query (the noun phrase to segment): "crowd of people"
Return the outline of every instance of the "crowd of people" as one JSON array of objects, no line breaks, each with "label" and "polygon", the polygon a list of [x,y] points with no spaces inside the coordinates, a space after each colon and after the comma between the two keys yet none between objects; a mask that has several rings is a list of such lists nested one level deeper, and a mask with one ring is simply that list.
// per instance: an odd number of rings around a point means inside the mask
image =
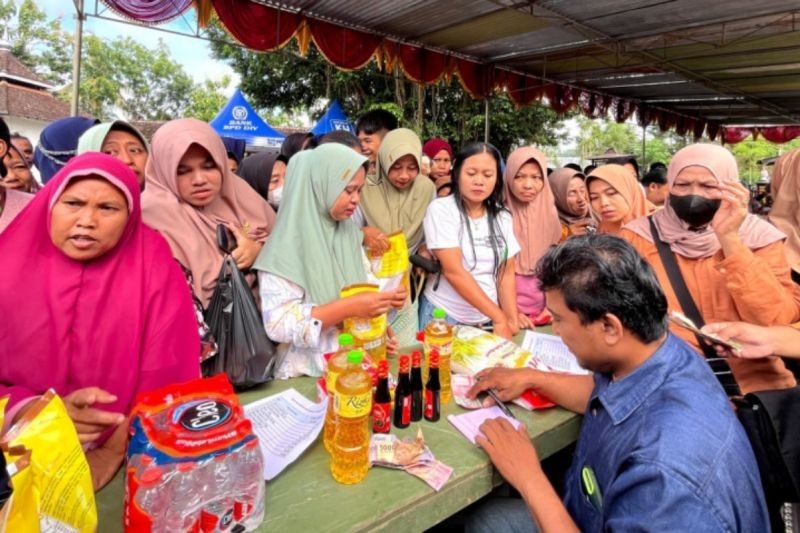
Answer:
[{"label": "crowd of people", "polygon": [[[503,155],[490,143],[469,143],[456,152],[446,139],[423,140],[386,111],[374,110],[359,118],[355,135],[339,131],[322,136],[290,134],[278,153],[235,154],[208,124],[191,118],[169,121],[149,141],[127,121],[101,123],[77,116],[49,124],[35,146],[0,123],[0,315],[0,395],[10,395],[5,425],[22,415],[29,401],[52,387],[63,397],[100,487],[109,480],[120,463],[126,417],[138,392],[200,376],[200,362],[215,355],[217,345],[204,320],[226,253],[217,242],[221,226],[233,239],[230,255],[249,283],[267,335],[279,345],[275,377],[320,376],[325,368],[323,354],[335,350],[342,322],[351,316],[376,317],[393,310],[387,341],[390,353],[411,344],[437,308],[445,309],[448,322],[485,328],[504,338],[549,322],[593,377],[571,377],[493,368],[481,375],[474,392],[494,387],[505,401],[532,387],[567,408],[586,415],[563,506],[543,475],[528,436],[498,422],[485,427],[482,445],[505,477],[523,496],[523,518],[509,511],[476,519],[505,520],[508,527],[618,529],[762,530],[769,521],[753,453],[720,384],[704,360],[715,355],[688,330],[667,322],[667,311],[686,311],[658,245],[669,248],[691,297],[710,331],[743,344],[743,350],[724,354],[741,392],[784,389],[797,385],[790,359],[799,357],[800,331],[789,326],[800,321],[800,148],[783,155],[776,165],[772,186],[774,205],[768,220],[748,212],[749,192],[740,182],[735,158],[724,146],[692,144],[642,175],[634,158],[591,167],[551,168],[544,152],[526,145]],[[376,282],[369,258],[389,250],[389,235],[402,231],[415,264],[412,287],[341,297],[343,286]],[[600,506],[575,491],[589,464],[605,500]]]}]

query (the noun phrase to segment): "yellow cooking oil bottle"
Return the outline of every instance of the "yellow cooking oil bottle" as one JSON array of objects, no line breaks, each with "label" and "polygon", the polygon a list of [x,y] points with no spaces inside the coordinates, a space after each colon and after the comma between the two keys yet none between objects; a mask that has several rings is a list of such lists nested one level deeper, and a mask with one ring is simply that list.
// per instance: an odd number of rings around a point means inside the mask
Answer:
[{"label": "yellow cooking oil bottle", "polygon": [[423,383],[427,383],[429,365],[431,352],[435,350],[439,353],[439,375],[441,390],[440,396],[442,405],[448,404],[452,396],[451,387],[451,358],[453,346],[454,334],[453,326],[447,322],[446,312],[440,308],[434,308],[432,320],[425,326],[424,333],[423,349],[425,358]]},{"label": "yellow cooking oil bottle", "polygon": [[339,348],[327,362],[326,381],[325,380],[328,396],[328,403],[323,432],[323,442],[326,450],[330,453],[336,426],[336,421],[334,407],[334,392],[336,380],[340,374],[347,369],[347,358],[349,351],[353,349],[354,341],[353,336],[347,333],[339,334],[338,340]]},{"label": "yellow cooking oil bottle", "polygon": [[341,484],[354,484],[363,480],[369,470],[369,448],[370,440],[369,419],[372,408],[372,378],[361,366],[363,355],[361,351],[353,350],[348,353],[348,367],[336,379],[334,400],[336,419],[336,426],[331,453],[331,472],[334,479]]}]

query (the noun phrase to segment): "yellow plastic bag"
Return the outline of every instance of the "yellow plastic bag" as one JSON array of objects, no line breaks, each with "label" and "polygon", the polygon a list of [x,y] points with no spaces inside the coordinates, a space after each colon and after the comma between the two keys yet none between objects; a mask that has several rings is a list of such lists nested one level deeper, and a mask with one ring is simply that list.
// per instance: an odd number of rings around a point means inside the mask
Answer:
[{"label": "yellow plastic bag", "polygon": [[[371,318],[361,317],[351,317],[344,320],[344,331],[353,335],[357,346],[362,348],[376,365],[380,360],[386,359],[387,350],[386,343],[386,333],[388,323],[386,313],[376,317]],[[372,284],[358,284],[345,287],[341,291],[341,297],[343,298],[366,292],[379,293],[379,286]]]},{"label": "yellow plastic bag", "polygon": [[410,269],[409,252],[405,236],[403,231],[398,231],[387,236],[390,245],[390,249],[381,255],[374,256],[370,255],[371,269],[375,277],[379,279],[381,290],[390,290],[398,287],[402,284],[409,291],[410,285],[409,277]]},{"label": "yellow plastic bag", "polygon": [[[51,390],[33,401],[23,415],[0,440],[0,446],[7,449],[23,447],[30,452],[30,465],[20,469],[12,479],[14,491],[9,502],[7,532],[67,531],[94,532],[97,527],[97,514],[92,480],[90,470],[73,424],[60,397]],[[6,454],[8,464],[14,462],[14,457]]]}]

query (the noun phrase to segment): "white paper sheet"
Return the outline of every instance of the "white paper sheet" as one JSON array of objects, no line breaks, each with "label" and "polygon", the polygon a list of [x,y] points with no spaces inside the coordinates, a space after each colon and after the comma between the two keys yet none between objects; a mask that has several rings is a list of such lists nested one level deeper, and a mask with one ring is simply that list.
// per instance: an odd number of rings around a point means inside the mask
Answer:
[{"label": "white paper sheet", "polygon": [[519,421],[506,415],[498,406],[495,405],[487,408],[478,409],[457,415],[448,415],[447,420],[472,443],[476,444],[475,436],[479,435],[483,436],[479,428],[486,421],[491,419],[502,418],[507,420],[514,428],[518,428],[520,424]]},{"label": "white paper sheet", "polygon": [[257,401],[244,406],[245,416],[252,421],[254,433],[258,436],[264,460],[264,479],[271,480],[295,460],[315,441],[323,427],[327,406],[327,396],[320,404],[310,401],[293,388],[280,393]]},{"label": "white paper sheet", "polygon": [[580,375],[585,375],[590,373],[579,365],[577,360],[564,343],[558,336],[544,334],[531,331],[526,331],[522,344],[522,348],[532,353],[535,359],[537,359],[552,371]]}]

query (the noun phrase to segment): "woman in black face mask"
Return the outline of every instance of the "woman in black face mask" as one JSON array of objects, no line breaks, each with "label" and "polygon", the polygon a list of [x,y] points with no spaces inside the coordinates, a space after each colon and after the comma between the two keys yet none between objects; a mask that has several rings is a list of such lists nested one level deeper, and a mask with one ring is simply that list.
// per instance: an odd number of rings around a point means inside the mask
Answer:
[{"label": "woman in black face mask", "polygon": [[[739,182],[736,160],[730,152],[721,146],[708,144],[695,144],[680,150],[671,161],[668,171],[669,194],[664,208],[651,216],[659,239],[668,244],[695,305],[706,323],[734,321],[743,321],[765,326],[790,324],[800,319],[800,289],[792,282],[784,251],[785,235],[768,223],[748,213],[749,193]],[[731,359],[730,366],[742,392],[787,388],[795,385],[795,378],[779,358],[757,360]],[[653,267],[667,296],[670,310],[684,312],[670,281],[655,245],[650,220],[645,216],[627,224],[621,233]],[[673,325],[673,332],[702,351],[694,335],[685,329]]]}]

